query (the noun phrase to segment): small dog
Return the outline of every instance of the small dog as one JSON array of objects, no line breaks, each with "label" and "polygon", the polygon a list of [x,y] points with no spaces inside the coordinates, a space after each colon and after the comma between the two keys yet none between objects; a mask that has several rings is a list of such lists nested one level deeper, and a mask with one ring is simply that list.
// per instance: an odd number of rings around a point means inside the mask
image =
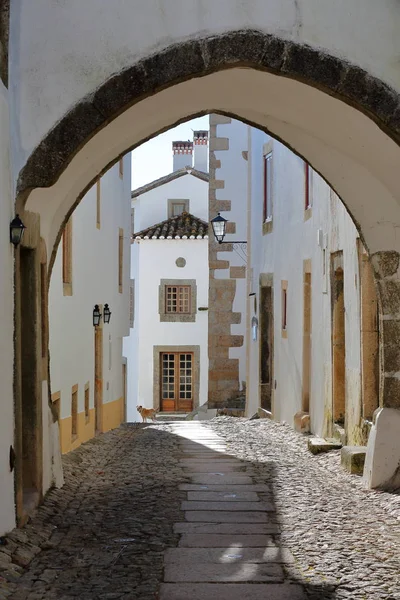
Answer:
[{"label": "small dog", "polygon": [[156,414],[158,411],[158,409],[154,409],[154,408],[149,409],[145,408],[140,405],[141,406],[137,406],[137,410],[142,417],[143,422],[147,422],[147,418],[151,418],[153,422],[156,422]]}]

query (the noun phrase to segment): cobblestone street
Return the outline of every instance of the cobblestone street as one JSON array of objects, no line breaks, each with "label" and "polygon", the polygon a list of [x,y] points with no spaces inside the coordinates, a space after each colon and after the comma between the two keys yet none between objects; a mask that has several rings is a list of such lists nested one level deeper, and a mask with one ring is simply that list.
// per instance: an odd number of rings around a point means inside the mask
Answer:
[{"label": "cobblestone street", "polygon": [[231,417],[220,417],[203,425],[198,422],[162,423],[151,425],[127,425],[92,440],[64,457],[66,486],[50,493],[32,521],[25,528],[11,532],[0,546],[0,599],[23,600],[109,599],[178,600],[242,600],[365,599],[400,600],[400,495],[364,490],[358,477],[349,475],[341,469],[339,451],[313,457],[306,449],[306,439],[286,426],[263,420],[250,421]]}]

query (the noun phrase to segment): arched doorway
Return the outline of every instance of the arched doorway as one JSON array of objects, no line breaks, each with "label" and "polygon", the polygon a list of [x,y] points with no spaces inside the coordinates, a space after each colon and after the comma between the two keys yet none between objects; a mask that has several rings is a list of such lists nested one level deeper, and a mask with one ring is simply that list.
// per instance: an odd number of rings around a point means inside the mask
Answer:
[{"label": "arched doorway", "polygon": [[[397,105],[392,92],[386,85],[347,63],[313,50],[304,45],[289,44],[273,36],[247,31],[201,39],[203,56],[209,52],[207,64],[201,62],[192,47],[200,41],[183,43],[143,59],[104,82],[91,97],[80,100],[46,136],[31,155],[20,173],[18,184],[20,210],[40,214],[41,234],[47,244],[50,271],[63,225],[82,196],[98,175],[116,161],[123,153],[169,127],[192,116],[212,112],[231,115],[271,133],[308,161],[340,195],[353,217],[372,256],[382,298],[382,313],[386,316],[381,345],[391,345],[393,354],[397,317],[393,313],[386,290],[386,280],[392,281],[398,270],[400,257],[395,237],[394,225],[400,219],[400,208],[397,203],[398,181],[396,166],[400,157],[395,128],[390,129],[391,113]],[[398,391],[400,385],[397,370],[386,373],[383,359],[381,375],[380,405],[391,410],[399,408]],[[393,450],[393,440],[387,443],[393,458],[400,449]],[[356,92],[349,82],[359,81]],[[379,153],[371,152],[370,148],[380,148]],[[377,458],[373,447],[369,453]],[[400,366],[400,354],[395,358]],[[397,419],[400,411],[394,410]]]}]

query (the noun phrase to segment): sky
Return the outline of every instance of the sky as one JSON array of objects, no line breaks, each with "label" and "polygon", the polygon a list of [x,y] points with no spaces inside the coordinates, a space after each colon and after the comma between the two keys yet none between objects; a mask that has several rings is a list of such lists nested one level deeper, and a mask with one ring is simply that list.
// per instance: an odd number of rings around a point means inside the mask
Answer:
[{"label": "sky", "polygon": [[132,189],[135,189],[171,172],[173,167],[172,150],[172,141],[183,140],[193,140],[193,130],[204,129],[209,130],[209,115],[197,118],[177,126],[143,144],[132,152]]}]

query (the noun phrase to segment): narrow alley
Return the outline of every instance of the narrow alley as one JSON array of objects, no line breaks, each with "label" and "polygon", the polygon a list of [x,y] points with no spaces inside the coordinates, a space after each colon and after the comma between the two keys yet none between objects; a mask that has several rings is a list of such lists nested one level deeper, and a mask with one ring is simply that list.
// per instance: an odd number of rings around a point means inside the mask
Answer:
[{"label": "narrow alley", "polygon": [[63,457],[66,483],[62,489],[51,491],[28,525],[9,534],[0,547],[0,598],[15,600],[119,599],[164,600],[262,600],[342,599],[400,600],[400,495],[362,489],[360,479],[341,470],[339,452],[313,456],[306,450],[306,439],[287,426],[269,421],[219,417],[205,424],[197,422],[176,422],[123,426],[93,439]]}]

